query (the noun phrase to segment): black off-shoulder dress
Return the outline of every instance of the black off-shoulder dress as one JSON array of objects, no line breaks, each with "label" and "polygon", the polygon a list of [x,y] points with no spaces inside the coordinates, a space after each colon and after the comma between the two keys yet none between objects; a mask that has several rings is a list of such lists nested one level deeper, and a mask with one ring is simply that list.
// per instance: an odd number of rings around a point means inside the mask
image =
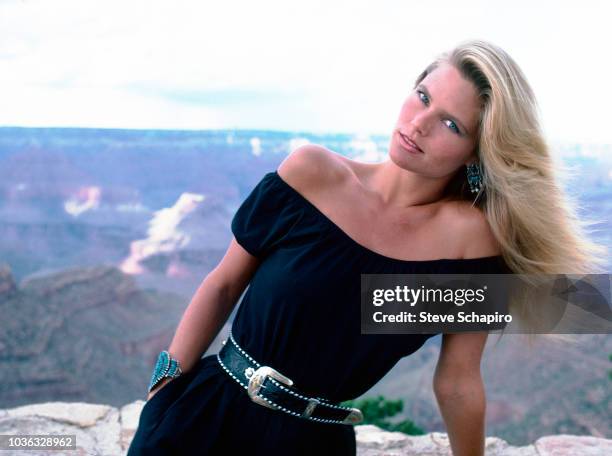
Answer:
[{"label": "black off-shoulder dress", "polygon": [[[415,352],[434,334],[362,335],[360,331],[360,274],[391,273],[489,273],[496,274],[510,272],[501,256],[466,259],[439,259],[424,261],[406,261],[379,254],[357,243],[274,171],[265,174],[238,209],[231,223],[231,229],[238,243],[250,253],[262,260],[243,298],[232,326],[232,334],[237,343],[260,364],[271,366],[294,381],[294,386],[307,394],[339,402],[359,397],[373,386],[402,358]],[[352,425],[321,423],[293,416],[252,402],[246,391],[223,370],[214,354],[200,359],[193,369],[167,384],[145,404],[128,455],[228,455],[232,454],[265,455],[356,455],[355,431]]]}]

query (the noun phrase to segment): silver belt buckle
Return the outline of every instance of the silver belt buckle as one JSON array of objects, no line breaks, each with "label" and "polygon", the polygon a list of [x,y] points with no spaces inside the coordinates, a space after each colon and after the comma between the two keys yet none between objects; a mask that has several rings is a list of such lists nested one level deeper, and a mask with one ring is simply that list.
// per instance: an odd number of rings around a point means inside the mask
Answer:
[{"label": "silver belt buckle", "polygon": [[261,366],[253,372],[249,378],[248,390],[248,394],[252,401],[269,408],[276,410],[279,408],[258,395],[259,392],[262,387],[266,377],[271,377],[280,382],[288,386],[293,386],[293,381],[269,366]]},{"label": "silver belt buckle", "polygon": [[363,415],[360,409],[355,408],[351,408],[351,412],[349,414],[342,422],[344,424],[353,424],[351,425],[357,424],[363,421],[364,419]]}]

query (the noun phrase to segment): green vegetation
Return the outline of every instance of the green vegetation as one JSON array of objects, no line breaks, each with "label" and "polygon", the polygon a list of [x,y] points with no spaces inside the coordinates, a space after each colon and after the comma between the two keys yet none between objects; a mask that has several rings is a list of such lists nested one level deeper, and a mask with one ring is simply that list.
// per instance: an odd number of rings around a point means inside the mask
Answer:
[{"label": "green vegetation", "polygon": [[345,406],[357,408],[361,410],[364,416],[364,420],[361,424],[370,424],[375,425],[385,430],[393,432],[401,432],[410,435],[422,435],[426,432],[414,424],[411,420],[406,420],[396,423],[390,422],[387,418],[392,417],[403,410],[403,400],[387,400],[381,395],[374,398],[368,398],[356,401],[357,400],[346,401],[341,404]]}]

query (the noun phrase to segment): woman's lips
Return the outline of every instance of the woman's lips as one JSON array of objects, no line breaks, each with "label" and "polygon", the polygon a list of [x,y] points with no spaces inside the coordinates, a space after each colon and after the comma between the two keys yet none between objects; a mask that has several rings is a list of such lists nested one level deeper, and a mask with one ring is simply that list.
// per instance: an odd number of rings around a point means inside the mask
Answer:
[{"label": "woman's lips", "polygon": [[416,144],[411,141],[406,137],[400,133],[398,132],[400,138],[400,142],[403,147],[408,151],[414,153],[423,153],[423,152]]}]

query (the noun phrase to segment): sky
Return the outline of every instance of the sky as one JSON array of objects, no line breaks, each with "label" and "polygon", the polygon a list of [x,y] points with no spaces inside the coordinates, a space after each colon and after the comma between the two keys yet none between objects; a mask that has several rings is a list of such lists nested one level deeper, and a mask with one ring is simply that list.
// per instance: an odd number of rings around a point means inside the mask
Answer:
[{"label": "sky", "polygon": [[323,133],[391,134],[404,99],[410,93],[414,79],[438,54],[467,39],[485,39],[505,49],[521,67],[536,94],[545,135],[553,141],[612,144],[612,133],[607,116],[612,100],[610,49],[612,2],[588,0],[445,1],[279,0],[238,1],[72,0],[0,0],[0,126],[193,129],[247,129]]}]

